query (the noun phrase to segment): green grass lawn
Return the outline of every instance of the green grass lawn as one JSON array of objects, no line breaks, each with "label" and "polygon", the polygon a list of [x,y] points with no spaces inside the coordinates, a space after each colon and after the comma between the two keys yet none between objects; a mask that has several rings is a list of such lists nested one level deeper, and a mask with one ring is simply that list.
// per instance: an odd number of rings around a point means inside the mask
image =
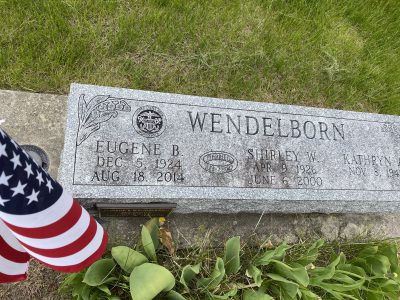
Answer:
[{"label": "green grass lawn", "polygon": [[0,0],[0,88],[55,93],[68,93],[70,82],[77,82],[198,95],[244,99],[394,114],[400,114],[400,0],[376,1],[372,0],[256,1],[205,1],[174,0],[142,1],[106,1],[66,0],[62,1]]}]

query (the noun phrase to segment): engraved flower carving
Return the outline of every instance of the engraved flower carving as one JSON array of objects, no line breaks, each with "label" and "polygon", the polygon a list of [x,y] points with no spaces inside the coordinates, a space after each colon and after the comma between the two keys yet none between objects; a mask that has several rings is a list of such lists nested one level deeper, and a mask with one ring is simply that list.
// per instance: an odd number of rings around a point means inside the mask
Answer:
[{"label": "engraved flower carving", "polygon": [[100,124],[109,120],[113,117],[117,117],[119,111],[124,112],[131,112],[131,107],[123,100],[118,98],[114,98],[108,95],[98,95],[94,97],[87,103],[84,99],[83,93],[79,98],[78,107],[79,126],[76,144],[79,145],[85,140],[94,132],[100,129]]}]

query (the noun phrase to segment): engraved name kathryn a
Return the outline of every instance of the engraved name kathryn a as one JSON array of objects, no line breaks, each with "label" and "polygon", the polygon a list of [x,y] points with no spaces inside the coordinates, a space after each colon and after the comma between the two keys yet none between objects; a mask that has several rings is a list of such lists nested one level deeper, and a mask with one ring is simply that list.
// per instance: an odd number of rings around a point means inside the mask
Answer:
[{"label": "engraved name kathryn a", "polygon": [[225,114],[187,111],[191,128],[193,132],[204,132],[230,134],[235,134],[253,136],[258,136],[288,138],[298,138],[340,141],[345,140],[345,135],[344,124],[340,123],[316,121],[307,120],[303,121],[295,119],[285,119],[269,117],[264,116],[260,117],[245,115],[235,115]]}]

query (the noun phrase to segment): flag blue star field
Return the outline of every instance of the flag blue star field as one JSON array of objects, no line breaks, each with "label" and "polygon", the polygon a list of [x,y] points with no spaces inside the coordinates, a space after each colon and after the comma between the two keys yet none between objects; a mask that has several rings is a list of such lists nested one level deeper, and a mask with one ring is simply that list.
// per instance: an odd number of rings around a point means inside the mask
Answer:
[{"label": "flag blue star field", "polygon": [[88,266],[96,260],[101,257],[107,246],[107,234],[94,218],[73,199],[71,194],[63,190],[60,184],[50,177],[46,171],[37,165],[31,157],[12,139],[0,128],[0,282],[11,282],[25,279],[29,259],[32,257],[55,270],[65,272],[76,272]]}]

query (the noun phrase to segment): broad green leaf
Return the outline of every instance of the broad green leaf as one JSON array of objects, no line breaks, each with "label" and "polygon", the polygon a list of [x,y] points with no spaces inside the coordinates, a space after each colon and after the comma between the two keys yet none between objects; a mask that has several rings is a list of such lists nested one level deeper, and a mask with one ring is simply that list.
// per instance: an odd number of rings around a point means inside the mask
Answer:
[{"label": "broad green leaf", "polygon": [[373,246],[367,245],[369,246],[364,247],[357,255],[356,257],[363,258],[367,257],[368,256],[375,255],[378,251],[378,246]]},{"label": "broad green leaf", "polygon": [[118,286],[127,291],[131,290],[130,289],[130,286],[126,283],[124,282],[120,282],[119,281]]},{"label": "broad green leaf", "polygon": [[96,287],[103,292],[108,295],[111,295],[111,293],[108,287],[106,287],[108,286],[104,284]]},{"label": "broad green leaf", "polygon": [[363,299],[363,297],[361,295],[362,288],[358,289],[356,289],[349,292],[355,299],[360,300],[358,299]]},{"label": "broad green leaf", "polygon": [[328,266],[324,267],[316,267],[315,269],[309,270],[308,271],[308,272],[310,276],[310,285],[314,285],[324,280],[331,279],[335,273],[336,267],[339,264],[340,260],[340,255],[338,255]]},{"label": "broad green leaf", "polygon": [[181,275],[180,282],[185,288],[185,289],[189,291],[188,283],[192,280],[198,273],[199,275],[201,263],[198,264],[193,266],[192,265],[188,265],[183,268]]},{"label": "broad green leaf", "polygon": [[359,276],[355,274],[354,274],[357,279],[355,279],[350,276],[346,274],[340,273],[340,271],[338,271],[332,278],[333,282],[319,282],[318,286],[330,292],[332,291],[341,292],[346,292],[358,289],[360,289],[363,285],[366,279],[362,278],[358,278]]},{"label": "broad green leaf", "polygon": [[83,282],[90,286],[98,286],[104,283],[104,282],[111,273],[115,266],[115,262],[111,259],[102,259],[97,261],[90,266],[86,272],[84,276]]},{"label": "broad green leaf", "polygon": [[383,275],[387,274],[390,270],[391,265],[389,260],[386,256],[380,255],[373,255],[375,256],[370,256],[365,258],[367,264],[374,275]]},{"label": "broad green leaf", "polygon": [[110,296],[109,295],[108,300],[120,300],[122,299],[118,296],[114,295]]},{"label": "broad green leaf", "polygon": [[175,284],[175,280],[173,275],[165,268],[159,265],[154,264],[150,263],[145,263],[133,269],[130,278],[130,290],[133,300],[150,300],[152,299],[161,292],[165,292],[169,291],[173,288]]},{"label": "broad green leaf", "polygon": [[83,300],[90,300],[90,294],[92,291],[93,287],[88,285],[85,285],[82,289],[80,295],[80,296],[82,299]]},{"label": "broad green leaf", "polygon": [[292,267],[282,262],[275,260],[271,261],[273,262],[276,272],[282,276],[286,278],[291,279],[295,281],[301,285],[305,287],[307,287],[309,283],[309,279],[307,271],[305,267],[300,265],[296,266],[297,267]]},{"label": "broad green leaf", "polygon": [[281,244],[276,248],[272,250],[268,250],[266,251],[262,254],[257,257],[254,261],[254,265],[256,266],[263,265],[268,265],[274,258],[274,260],[278,260],[282,258],[286,252],[290,247],[284,242]]},{"label": "broad green leaf", "polygon": [[375,282],[379,287],[382,291],[389,292],[393,292],[398,293],[400,290],[400,285],[395,281],[391,279],[387,279],[386,278],[382,279],[379,279],[375,280]]},{"label": "broad green leaf", "polygon": [[119,246],[117,247],[113,247],[111,251],[112,255],[113,258],[124,271],[130,274],[135,267],[140,265],[146,262],[148,262],[148,260],[145,256],[138,252],[128,247],[123,246]]},{"label": "broad green leaf", "polygon": [[185,300],[187,299],[182,296],[182,295],[175,291],[172,290],[167,293],[167,295],[163,298],[166,300]]},{"label": "broad green leaf", "polygon": [[159,245],[159,226],[160,226],[159,222],[159,218],[152,218],[143,225],[148,229],[152,239],[155,249],[158,249]]},{"label": "broad green leaf", "polygon": [[84,274],[83,272],[78,272],[80,273],[73,273],[66,276],[60,286],[58,290],[61,291],[69,287],[70,286],[75,286],[81,283],[82,283]]},{"label": "broad green leaf", "polygon": [[[90,294],[89,299],[90,300],[95,300],[102,299],[101,297],[100,299],[100,295],[102,295],[102,292],[99,290],[95,290],[94,292]],[[105,296],[108,297],[110,296]]]},{"label": "broad green leaf", "polygon": [[357,266],[350,264],[346,264],[344,265],[338,265],[337,269],[339,273],[341,271],[347,272],[351,276],[352,276],[356,278],[360,278],[365,279],[367,276],[365,270]]},{"label": "broad green leaf", "polygon": [[[275,281],[274,283],[279,286],[279,288],[287,294],[288,298],[293,299],[295,299],[297,294],[298,294],[299,289],[299,285],[298,284],[283,277],[277,274],[271,273],[267,273],[267,276]],[[273,285],[268,289],[273,289]],[[285,299],[287,298],[283,298],[281,299]]]},{"label": "broad green leaf", "polygon": [[87,285],[84,283],[81,282],[73,286],[72,295],[74,297],[80,297],[81,294],[84,287],[85,288]]},{"label": "broad green leaf", "polygon": [[365,299],[368,300],[385,300],[385,296],[384,294],[377,291],[372,291],[370,290],[365,292]]},{"label": "broad green leaf", "polygon": [[224,263],[222,259],[218,257],[213,271],[212,272],[210,277],[208,278],[203,278],[198,281],[198,285],[209,290],[213,290],[220,284],[222,280],[225,275],[225,272]]},{"label": "broad green leaf", "polygon": [[274,280],[276,284],[277,284],[281,287],[280,288],[284,290],[291,299],[294,299],[298,293],[299,289],[299,285],[297,283],[290,281],[283,277],[277,274],[271,273],[267,273],[267,276]]},{"label": "broad green leaf", "polygon": [[[361,300],[361,298],[357,298],[352,295],[348,293],[340,292],[332,290],[327,290],[328,293],[334,296],[333,300],[334,299],[343,300]],[[332,299],[330,296],[328,299]]]},{"label": "broad green leaf", "polygon": [[314,262],[317,258],[319,254],[319,248],[321,248],[323,246],[324,242],[322,239],[320,239],[315,242],[297,259],[296,258],[296,262],[304,266],[306,266]]},{"label": "broad green leaf", "polygon": [[107,279],[103,281],[103,285],[104,284],[112,283],[118,281],[118,278],[116,277],[108,277]]},{"label": "broad green leaf", "polygon": [[222,295],[209,294],[208,299],[213,300],[220,300],[233,299],[230,297],[234,297],[237,293],[237,289],[232,289],[226,293]]},{"label": "broad green leaf", "polygon": [[373,275],[382,276],[386,274],[390,271],[390,263],[389,259],[385,256],[376,254],[376,255],[371,256],[367,256],[363,258],[356,258],[352,260],[353,264],[360,267],[364,269],[367,274]]},{"label": "broad green leaf", "polygon": [[392,242],[385,243],[379,246],[379,253],[385,256],[389,259],[391,266],[391,270],[392,272],[396,272],[398,270],[399,264],[398,255],[397,257],[398,249],[396,243]]},{"label": "broad green leaf", "polygon": [[254,281],[257,286],[260,287],[263,281],[261,277],[262,273],[261,270],[256,267],[252,265],[246,270],[246,275],[249,277],[253,278]]},{"label": "broad green leaf", "polygon": [[156,249],[151,235],[149,230],[146,226],[142,226],[141,236],[142,244],[143,247],[145,252],[150,259],[155,262],[157,261],[156,253],[155,249]]},{"label": "broad green leaf", "polygon": [[256,290],[245,289],[243,295],[243,300],[275,300],[272,297],[259,290],[255,291]]},{"label": "broad green leaf", "polygon": [[231,238],[226,242],[225,249],[225,253],[224,257],[225,269],[227,275],[234,274],[238,272],[240,268],[240,237],[235,237]]},{"label": "broad green leaf", "polygon": [[366,297],[366,299],[370,300],[371,299],[380,299],[384,300],[389,299],[398,299],[399,292],[400,286],[394,281],[390,279],[384,278],[376,278],[378,279],[371,280],[362,288],[365,293]]},{"label": "broad green leaf", "polygon": [[337,266],[345,265],[347,263],[347,259],[343,252],[342,251],[339,255],[339,262]]},{"label": "broad green leaf", "polygon": [[348,284],[352,284],[357,280],[346,274],[340,272],[342,271],[338,270],[337,271],[332,278],[332,280],[341,282],[343,285]]},{"label": "broad green leaf", "polygon": [[307,289],[301,288],[300,289],[301,299],[308,300],[318,300],[322,298],[318,296],[318,295]]},{"label": "broad green leaf", "polygon": [[269,293],[275,298],[273,299],[286,300],[297,300],[297,293],[294,293],[294,295],[292,290],[285,289],[287,288],[282,283],[278,283],[274,285],[272,285],[269,289]]}]

